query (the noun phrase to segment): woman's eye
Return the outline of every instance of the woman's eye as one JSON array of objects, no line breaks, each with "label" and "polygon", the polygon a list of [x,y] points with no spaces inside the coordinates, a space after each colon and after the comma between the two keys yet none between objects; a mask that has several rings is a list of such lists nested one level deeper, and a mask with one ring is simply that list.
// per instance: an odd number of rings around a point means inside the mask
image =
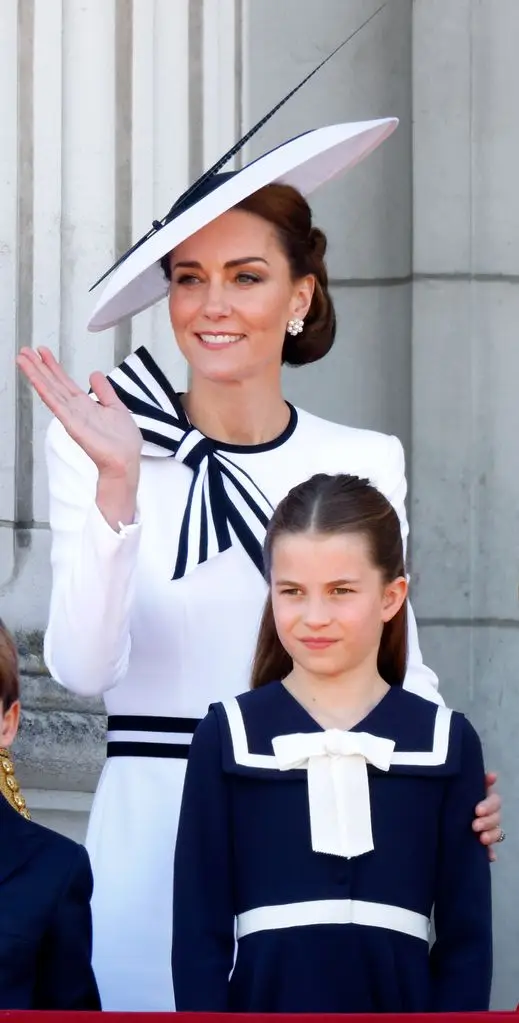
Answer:
[{"label": "woman's eye", "polygon": [[187,285],[199,283],[199,278],[192,274],[183,274],[177,278],[175,282],[176,284]]},{"label": "woman's eye", "polygon": [[298,595],[302,592],[299,589],[294,587],[295,588],[286,588],[281,590],[282,595]]},{"label": "woman's eye", "polygon": [[337,595],[341,595],[350,594],[354,592],[352,589],[345,587],[335,587],[332,592],[333,594]]},{"label": "woman's eye", "polygon": [[243,284],[252,284],[257,283],[261,280],[258,276],[252,273],[244,272],[240,272],[236,277],[236,282]]}]

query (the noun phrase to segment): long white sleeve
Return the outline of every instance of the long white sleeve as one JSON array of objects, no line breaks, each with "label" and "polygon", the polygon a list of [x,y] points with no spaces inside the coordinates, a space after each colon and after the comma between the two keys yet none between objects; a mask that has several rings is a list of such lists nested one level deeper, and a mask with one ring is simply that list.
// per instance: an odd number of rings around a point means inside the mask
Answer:
[{"label": "long white sleeve", "polygon": [[[398,438],[392,436],[387,438],[388,446],[383,471],[378,474],[377,485],[394,507],[400,519],[405,552],[409,530],[405,504],[407,486],[405,470],[405,457],[402,445]],[[424,664],[419,643],[416,620],[410,603],[408,601],[408,664],[404,684],[405,688],[433,702],[444,704],[443,699],[438,691],[439,682],[435,673]]]},{"label": "long white sleeve", "polygon": [[50,501],[50,523],[52,535],[51,559],[53,578],[49,620],[44,643],[45,661],[53,677],[71,691],[86,696],[97,695],[117,685],[127,671],[131,643],[129,625],[135,585],[135,578],[140,537],[140,524],[129,525],[117,533],[109,526],[96,505],[97,468],[58,422],[54,419],[47,433],[46,448]]}]

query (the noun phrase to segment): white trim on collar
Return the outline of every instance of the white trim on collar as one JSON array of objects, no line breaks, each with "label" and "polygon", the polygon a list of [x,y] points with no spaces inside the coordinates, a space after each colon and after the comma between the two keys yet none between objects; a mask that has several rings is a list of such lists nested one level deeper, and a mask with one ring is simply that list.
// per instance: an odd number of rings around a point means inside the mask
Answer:
[{"label": "white trim on collar", "polygon": [[[391,764],[402,766],[415,766],[432,767],[444,765],[447,759],[452,713],[451,709],[441,706],[437,706],[436,711],[432,750],[428,751],[401,751],[393,752],[391,756]],[[259,769],[280,770],[275,755],[257,754],[249,752],[247,736],[241,710],[236,697],[222,703],[229,725],[235,762],[241,766]]]}]

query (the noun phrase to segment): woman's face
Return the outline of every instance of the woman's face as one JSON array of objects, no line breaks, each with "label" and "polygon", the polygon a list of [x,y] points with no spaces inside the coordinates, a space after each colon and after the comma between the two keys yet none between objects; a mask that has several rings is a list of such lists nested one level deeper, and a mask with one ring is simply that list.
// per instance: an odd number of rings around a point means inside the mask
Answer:
[{"label": "woman's face", "polygon": [[194,375],[220,381],[238,382],[251,377],[279,372],[283,344],[288,319],[304,318],[310,305],[315,280],[311,275],[295,282],[291,280],[289,264],[271,224],[256,215],[237,209],[226,213],[179,245],[170,255],[171,279],[169,302],[170,319],[180,350],[190,365]]},{"label": "woman's face", "polygon": [[272,553],[271,588],[273,612],[279,638],[295,664],[312,674],[331,678],[363,667],[372,670],[376,664],[383,626],[396,614],[406,596],[407,584],[403,577],[384,585],[380,570],[373,564],[366,539],[362,534],[317,535],[312,533],[279,536]]}]

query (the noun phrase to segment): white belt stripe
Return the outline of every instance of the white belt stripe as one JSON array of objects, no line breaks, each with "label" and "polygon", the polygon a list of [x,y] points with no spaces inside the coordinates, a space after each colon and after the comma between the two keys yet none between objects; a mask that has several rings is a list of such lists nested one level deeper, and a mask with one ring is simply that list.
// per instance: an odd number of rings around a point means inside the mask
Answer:
[{"label": "white belt stripe", "polygon": [[139,742],[156,743],[176,745],[181,744],[183,745],[190,744],[192,740],[192,733],[161,732],[156,730],[151,731],[129,730],[118,730],[108,730],[106,736],[108,742]]},{"label": "white belt stripe", "polygon": [[427,941],[429,937],[430,922],[426,916],[400,907],[370,902],[345,899],[347,900],[322,900],[261,907],[247,911],[237,917],[237,934],[238,940],[259,931],[326,924],[354,924],[391,930]]}]

